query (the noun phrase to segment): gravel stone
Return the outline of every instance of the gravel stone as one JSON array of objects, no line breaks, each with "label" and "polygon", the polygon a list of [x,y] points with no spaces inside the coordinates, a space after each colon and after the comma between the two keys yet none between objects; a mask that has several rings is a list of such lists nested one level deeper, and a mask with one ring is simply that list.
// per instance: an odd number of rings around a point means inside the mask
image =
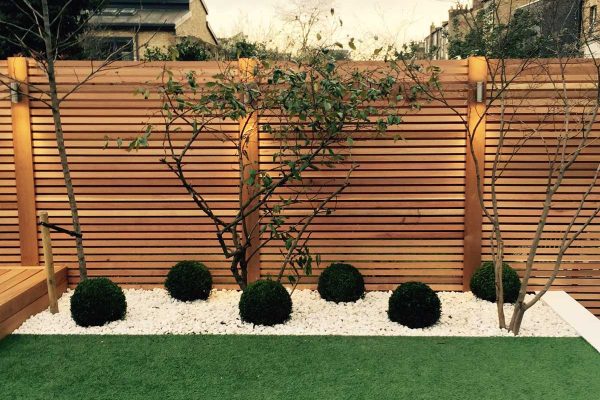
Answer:
[{"label": "gravel stone", "polygon": [[[469,292],[438,292],[442,305],[442,314],[438,324],[424,329],[410,329],[390,321],[387,316],[388,300],[392,291],[367,292],[365,297],[354,303],[335,303],[322,300],[317,291],[299,290],[293,293],[293,312],[289,321],[281,325],[271,327],[257,326],[240,321],[238,305],[241,292],[233,290],[213,290],[207,301],[181,302],[171,298],[164,289],[145,290],[137,289],[125,289],[128,307],[126,318],[100,327],[83,328],[76,325],[71,317],[69,307],[72,290],[64,294],[59,301],[59,313],[54,315],[46,310],[28,319],[15,333],[20,334],[122,334],[126,335],[197,334],[299,335],[403,336],[509,336],[513,334],[497,328],[496,304],[478,299]],[[578,336],[575,330],[563,320],[542,300],[527,312],[522,325],[520,336],[559,337],[569,337]],[[505,305],[508,320],[512,312],[512,305]]]}]

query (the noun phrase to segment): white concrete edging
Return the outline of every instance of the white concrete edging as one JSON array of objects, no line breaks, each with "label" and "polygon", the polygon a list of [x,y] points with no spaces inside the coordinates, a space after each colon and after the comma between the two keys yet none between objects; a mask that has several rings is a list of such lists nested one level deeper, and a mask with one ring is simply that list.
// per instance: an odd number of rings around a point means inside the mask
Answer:
[{"label": "white concrete edging", "polygon": [[562,319],[573,327],[578,333],[578,334],[594,347],[600,353],[600,320],[594,315],[564,291],[548,291],[542,298],[545,303],[553,309],[555,313],[559,315]]}]

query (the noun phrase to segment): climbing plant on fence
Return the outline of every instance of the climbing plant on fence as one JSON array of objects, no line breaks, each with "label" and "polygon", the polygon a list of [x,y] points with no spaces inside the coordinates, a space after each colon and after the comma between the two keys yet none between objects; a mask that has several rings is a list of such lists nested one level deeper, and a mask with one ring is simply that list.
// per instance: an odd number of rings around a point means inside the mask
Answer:
[{"label": "climbing plant on fence", "polygon": [[[239,69],[227,67],[210,82],[199,82],[191,71],[182,78],[165,69],[158,93],[163,105],[160,112],[165,126],[148,126],[145,134],[130,143],[131,148],[143,147],[154,130],[164,132],[164,157],[160,160],[179,180],[199,209],[213,221],[215,234],[223,254],[231,263],[231,272],[240,288],[245,288],[252,274],[258,274],[259,250],[274,240],[283,243],[283,261],[276,279],[287,279],[294,285],[320,261],[319,255],[311,252],[308,228],[315,217],[331,214],[335,208],[335,200],[350,184],[350,175],[360,166],[352,160],[352,145],[361,138],[355,133],[378,135],[402,121],[401,111],[419,107],[420,89],[403,81],[400,71],[381,66],[371,69],[358,69],[349,64],[337,64],[325,52],[317,50],[301,61],[281,65],[258,64],[253,60],[240,60]],[[238,204],[234,215],[223,215],[214,201],[187,177],[186,158],[195,146],[215,135],[235,148],[239,178]],[[259,163],[257,157],[258,135],[264,135],[278,147],[269,163]],[[214,123],[243,122],[239,132],[233,133],[214,128]],[[319,183],[306,177],[312,172],[318,172],[323,179]],[[142,93],[147,97],[153,96],[149,89],[142,89]],[[262,120],[260,133],[257,117]]]}]

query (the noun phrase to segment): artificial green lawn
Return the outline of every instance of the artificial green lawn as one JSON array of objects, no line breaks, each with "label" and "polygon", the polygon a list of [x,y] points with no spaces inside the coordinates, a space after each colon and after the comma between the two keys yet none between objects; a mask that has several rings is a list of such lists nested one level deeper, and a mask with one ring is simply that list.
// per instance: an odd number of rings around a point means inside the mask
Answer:
[{"label": "artificial green lawn", "polygon": [[365,337],[181,336],[24,336],[14,335],[0,341],[0,399],[87,399],[161,399],[437,399],[485,399],[562,399],[600,399],[600,355],[581,338],[453,338]]}]

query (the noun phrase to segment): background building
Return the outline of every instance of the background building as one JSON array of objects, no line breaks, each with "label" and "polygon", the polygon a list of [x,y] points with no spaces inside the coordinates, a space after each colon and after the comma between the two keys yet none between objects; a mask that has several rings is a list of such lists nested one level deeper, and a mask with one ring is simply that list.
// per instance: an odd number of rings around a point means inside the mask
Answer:
[{"label": "background building", "polygon": [[[483,12],[483,17],[492,24],[507,24],[513,15],[520,10],[528,10],[540,20],[537,29],[542,36],[560,38],[560,48],[575,48],[587,55],[600,54],[600,43],[598,39],[597,12],[600,0],[473,0],[472,7],[460,4],[449,9],[449,16],[448,21],[439,26],[432,25],[430,36],[424,39],[428,49],[434,49],[430,56],[434,59],[441,59],[448,58],[448,44],[455,37],[463,35],[471,29],[473,18]],[[440,47],[437,51],[434,46]],[[440,36],[446,36],[442,40]],[[589,45],[584,44],[589,41]]]},{"label": "background building", "polygon": [[177,38],[184,37],[192,37],[212,45],[217,45],[217,40],[207,20],[208,10],[203,0],[109,0],[101,13],[91,18],[91,39],[86,47],[90,48],[90,55],[102,58],[118,50],[117,58],[133,60],[138,60],[146,47],[158,47],[165,48],[176,43]]},{"label": "background building", "polygon": [[430,35],[424,39],[425,49],[425,55],[430,58],[436,60],[441,60],[448,59],[448,21],[444,21],[441,26],[431,25],[430,30]]},{"label": "background building", "polygon": [[542,36],[556,38],[558,48],[563,49],[572,49],[577,52],[581,43],[583,43],[585,38],[582,34],[582,7],[583,1],[579,0],[538,0],[536,1],[531,1],[526,4],[516,7],[514,12],[522,11],[527,11],[536,16],[539,20],[539,32]]},{"label": "background building", "polygon": [[589,56],[600,57],[600,30],[598,24],[598,9],[600,5],[600,0],[585,0],[582,9],[582,27],[581,34],[586,39],[583,48],[584,55]]}]

